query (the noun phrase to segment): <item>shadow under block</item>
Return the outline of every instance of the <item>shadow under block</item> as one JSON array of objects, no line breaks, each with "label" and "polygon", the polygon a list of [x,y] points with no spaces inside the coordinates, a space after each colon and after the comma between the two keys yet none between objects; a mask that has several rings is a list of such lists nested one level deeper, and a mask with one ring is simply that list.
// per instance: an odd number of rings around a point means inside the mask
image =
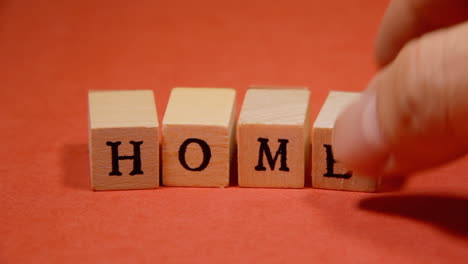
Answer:
[{"label": "shadow under block", "polygon": [[239,186],[245,187],[303,188],[310,156],[309,129],[309,107],[310,93],[308,89],[249,89],[246,93],[238,124],[238,156]]},{"label": "shadow under block", "polygon": [[332,136],[334,124],[338,116],[344,108],[359,98],[360,93],[344,92],[338,92],[332,91],[329,94],[316,120],[313,125],[312,138],[312,186],[315,188],[355,191],[374,192],[378,189],[379,179],[359,175],[346,168],[339,162],[334,159],[333,155]]},{"label": "shadow under block", "polygon": [[236,93],[235,89],[211,88],[174,88],[171,93],[163,122],[162,173],[163,185],[168,186],[228,187],[229,183],[232,157],[235,146],[234,130],[236,114]]},{"label": "shadow under block", "polygon": [[153,92],[149,90],[137,90],[133,91],[89,91],[89,140],[91,179],[92,188],[96,190],[149,189],[159,187],[159,159],[158,122]]}]

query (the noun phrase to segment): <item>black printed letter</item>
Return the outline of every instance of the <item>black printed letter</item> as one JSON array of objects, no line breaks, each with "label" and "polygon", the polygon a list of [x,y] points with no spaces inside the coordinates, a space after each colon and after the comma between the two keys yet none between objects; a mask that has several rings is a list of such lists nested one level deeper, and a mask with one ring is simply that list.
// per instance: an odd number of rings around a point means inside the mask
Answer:
[{"label": "black printed letter", "polygon": [[[209,145],[204,141],[200,139],[194,138],[189,138],[183,142],[179,149],[179,160],[182,166],[186,169],[192,171],[201,171],[205,169],[208,165],[210,161],[211,157],[211,151]],[[187,147],[187,146],[192,143],[196,143],[201,147],[203,154],[203,160],[199,167],[193,168],[189,167],[187,163],[186,162],[185,155]]]},{"label": "black printed letter", "polygon": [[141,162],[140,145],[143,144],[143,141],[130,141],[129,143],[133,145],[134,151],[134,155],[132,156],[119,156],[118,153],[118,147],[121,143],[120,141],[114,142],[107,141],[105,145],[111,146],[112,160],[112,170],[109,174],[109,176],[121,176],[122,174],[119,170],[119,160],[133,160],[133,170],[128,174],[132,175],[143,174],[143,172],[141,169]]},{"label": "black printed letter", "polygon": [[286,139],[277,139],[280,145],[273,159],[268,143],[270,139],[264,138],[258,138],[258,140],[261,144],[259,150],[259,155],[258,164],[255,168],[256,171],[265,171],[266,167],[263,164],[263,154],[264,152],[271,170],[274,170],[275,165],[279,155],[281,155],[280,166],[279,171],[289,171],[289,168],[287,166],[287,143],[290,142]]},{"label": "black printed letter", "polygon": [[323,176],[327,177],[331,177],[338,178],[348,179],[352,177],[352,171],[350,171],[344,174],[335,174],[334,171],[334,165],[336,161],[334,159],[332,150],[331,145],[325,144],[324,145],[326,152],[326,158],[327,170],[325,174]]}]

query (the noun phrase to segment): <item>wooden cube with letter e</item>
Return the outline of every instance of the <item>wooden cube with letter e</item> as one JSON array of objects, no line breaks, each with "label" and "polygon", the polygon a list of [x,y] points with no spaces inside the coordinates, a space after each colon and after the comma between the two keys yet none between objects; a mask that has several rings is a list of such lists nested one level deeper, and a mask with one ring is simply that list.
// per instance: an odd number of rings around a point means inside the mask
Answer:
[{"label": "wooden cube with letter e", "polygon": [[308,170],[310,149],[309,138],[309,109],[310,91],[305,88],[299,89],[273,88],[263,87],[249,89],[246,93],[238,124],[238,168],[239,174],[238,179],[240,187],[266,187],[289,188],[303,188],[305,175]]},{"label": "wooden cube with letter e", "polygon": [[313,125],[312,136],[312,187],[317,188],[340,190],[359,191],[372,192],[376,191],[380,183],[380,179],[357,174],[335,159],[333,155],[332,135],[334,124],[336,119],[343,109],[354,101],[357,100],[360,94],[351,92],[340,92],[332,91],[329,94],[316,120]]},{"label": "wooden cube with letter e", "polygon": [[93,190],[149,189],[159,187],[159,159],[158,122],[153,92],[149,90],[135,90],[133,91],[90,91],[88,96],[89,102],[89,141],[91,180]]},{"label": "wooden cube with letter e", "polygon": [[236,93],[235,89],[211,88],[174,88],[171,93],[163,122],[162,169],[163,185],[170,186],[226,187],[229,185],[232,158],[235,147],[235,140],[234,133],[236,114]]}]

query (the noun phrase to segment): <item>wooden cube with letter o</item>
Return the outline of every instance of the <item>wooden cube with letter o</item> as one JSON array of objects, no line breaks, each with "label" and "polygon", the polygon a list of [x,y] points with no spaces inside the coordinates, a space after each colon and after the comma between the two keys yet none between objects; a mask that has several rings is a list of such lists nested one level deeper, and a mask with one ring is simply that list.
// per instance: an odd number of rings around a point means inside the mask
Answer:
[{"label": "wooden cube with letter o", "polygon": [[229,184],[232,157],[235,146],[234,132],[236,112],[236,91],[232,89],[214,88],[174,88],[171,93],[163,122],[162,165],[162,183],[167,186],[227,187]]}]

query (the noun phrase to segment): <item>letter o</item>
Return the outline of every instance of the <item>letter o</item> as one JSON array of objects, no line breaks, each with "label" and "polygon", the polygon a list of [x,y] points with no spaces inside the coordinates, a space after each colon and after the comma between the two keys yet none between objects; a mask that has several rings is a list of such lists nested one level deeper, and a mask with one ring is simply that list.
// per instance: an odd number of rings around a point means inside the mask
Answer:
[{"label": "letter o", "polygon": [[[208,165],[210,161],[211,157],[211,151],[209,145],[204,141],[200,139],[194,138],[187,138],[182,144],[179,149],[178,156],[179,156],[179,160],[182,166],[186,169],[190,171],[201,171],[205,169]],[[197,167],[195,168],[191,168],[187,163],[185,157],[187,148],[190,143],[195,143],[199,145],[201,147],[203,155],[203,160],[201,164]]]}]

